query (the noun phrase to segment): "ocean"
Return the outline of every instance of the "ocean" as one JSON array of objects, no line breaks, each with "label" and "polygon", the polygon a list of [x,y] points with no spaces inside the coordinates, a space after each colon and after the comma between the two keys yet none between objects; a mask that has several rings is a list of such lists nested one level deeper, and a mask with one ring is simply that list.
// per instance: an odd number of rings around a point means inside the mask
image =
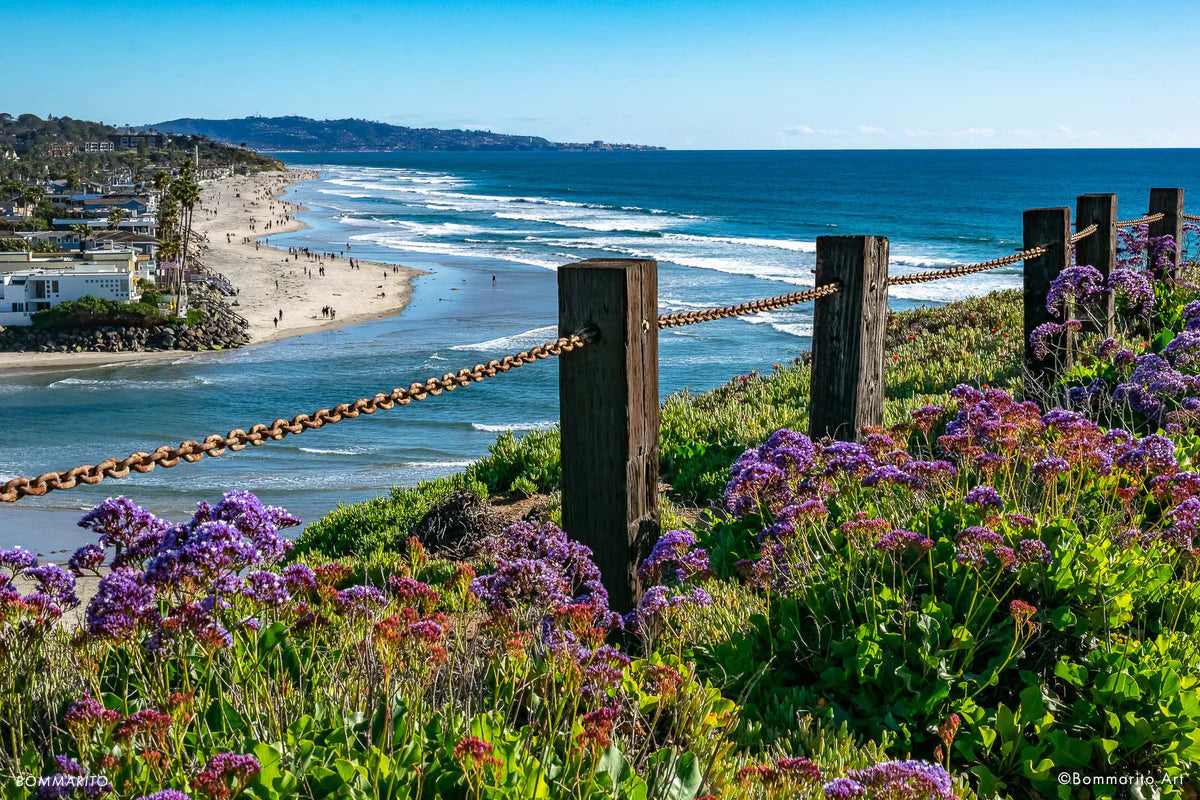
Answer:
[{"label": "ocean", "polygon": [[[330,406],[554,339],[556,322],[555,267],[589,257],[658,258],[661,311],[684,311],[791,292],[812,285],[816,236],[828,234],[876,234],[890,237],[892,274],[990,259],[1020,249],[1022,209],[1069,205],[1083,192],[1118,192],[1121,218],[1144,214],[1150,186],[1182,186],[1200,204],[1200,150],[1056,150],[1052,151],[837,151],[490,153],[311,153],[282,155],[289,165],[318,169],[321,178],[296,185],[284,198],[305,205],[306,231],[270,237],[272,246],[303,246],[422,268],[411,306],[399,317],[232,351],[157,362],[0,377],[0,480],[60,469]],[[82,543],[77,516],[107,496],[122,493],[166,517],[183,518],[199,500],[214,500],[227,489],[244,488],[311,521],[333,508],[457,470],[482,456],[500,431],[546,428],[558,420],[557,368],[552,359],[446,395],[216,458],[0,506],[0,546],[19,544],[48,553]],[[710,389],[736,375],[795,358],[810,347],[811,305],[660,333],[661,392]],[[896,310],[1020,286],[1020,265],[960,279],[895,288],[889,301]]]}]

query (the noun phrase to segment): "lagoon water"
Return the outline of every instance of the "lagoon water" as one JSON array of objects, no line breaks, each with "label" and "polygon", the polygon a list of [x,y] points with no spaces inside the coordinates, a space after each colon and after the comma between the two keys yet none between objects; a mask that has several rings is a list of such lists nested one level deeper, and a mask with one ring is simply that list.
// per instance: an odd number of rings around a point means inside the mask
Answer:
[{"label": "lagoon water", "polygon": [[[416,280],[413,304],[400,317],[243,349],[150,363],[0,377],[0,479],[60,469],[333,405],[545,342],[556,334],[555,266],[590,257],[642,257],[659,259],[661,310],[680,311],[785,293],[811,286],[816,236],[828,234],[876,234],[890,237],[893,274],[1005,256],[1021,245],[1021,210],[1029,207],[1072,205],[1079,192],[1119,192],[1121,218],[1144,214],[1150,186],[1181,186],[1200,203],[1200,150],[1060,151],[943,151],[294,154],[283,156],[289,164],[319,169],[322,179],[296,185],[285,198],[305,205],[308,230],[271,238],[271,245],[345,250],[360,258],[413,265],[431,273]],[[119,492],[173,519],[230,488],[249,489],[311,521],[335,506],[455,471],[483,455],[499,431],[548,427],[558,419],[556,364],[548,360],[443,396],[236,453],[0,507],[0,546],[20,544],[44,553],[80,544],[79,511]],[[796,357],[810,346],[811,305],[661,333],[661,391],[710,389],[735,375]],[[964,278],[896,289],[890,301],[895,309],[1020,286],[1019,266]]]}]

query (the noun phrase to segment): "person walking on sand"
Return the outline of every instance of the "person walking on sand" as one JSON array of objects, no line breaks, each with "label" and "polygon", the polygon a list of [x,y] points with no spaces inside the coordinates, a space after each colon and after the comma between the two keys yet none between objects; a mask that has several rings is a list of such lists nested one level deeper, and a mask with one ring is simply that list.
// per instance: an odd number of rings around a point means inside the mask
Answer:
[{"label": "person walking on sand", "polygon": [[274,326],[277,330],[278,326],[279,320],[276,316],[276,318],[273,318]]},{"label": "person walking on sand", "polygon": [[278,317],[281,321],[283,317],[283,311],[281,308],[279,311]]}]

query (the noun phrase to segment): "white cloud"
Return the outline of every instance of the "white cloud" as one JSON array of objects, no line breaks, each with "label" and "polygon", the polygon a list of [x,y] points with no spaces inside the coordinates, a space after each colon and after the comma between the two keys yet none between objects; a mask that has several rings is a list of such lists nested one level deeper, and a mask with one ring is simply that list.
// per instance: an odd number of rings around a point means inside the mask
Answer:
[{"label": "white cloud", "polygon": [[806,125],[799,125],[782,128],[781,133],[786,136],[793,136],[800,135],[807,136],[815,133],[814,129]]},{"label": "white cloud", "polygon": [[859,133],[866,135],[886,135],[887,133],[886,129],[877,126],[867,125],[859,125],[857,129]]}]

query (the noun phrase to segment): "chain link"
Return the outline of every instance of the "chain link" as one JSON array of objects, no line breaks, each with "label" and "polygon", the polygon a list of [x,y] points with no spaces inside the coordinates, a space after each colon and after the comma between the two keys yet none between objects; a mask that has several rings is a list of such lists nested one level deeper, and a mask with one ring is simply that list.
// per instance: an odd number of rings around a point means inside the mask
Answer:
[{"label": "chain link", "polygon": [[1070,236],[1069,243],[1074,244],[1094,234],[1098,231],[1098,224],[1094,223]]},{"label": "chain link", "polygon": [[721,307],[717,307],[696,311],[658,316],[658,329],[666,329],[779,309],[807,301],[833,295],[841,289],[841,282],[834,282],[801,292]]},{"label": "chain link", "polygon": [[1184,213],[1181,217],[1185,220],[1196,222],[1200,222],[1200,215],[1188,214]]},{"label": "chain link", "polygon": [[219,457],[227,450],[239,451],[249,445],[254,446],[349,419],[421,400],[505,373],[520,366],[580,349],[597,336],[595,329],[589,328],[528,350],[433,378],[366,398],[286,419],[278,419],[269,425],[257,424],[248,430],[234,429],[224,436],[217,434],[206,437],[203,442],[188,440],[175,447],[163,446],[150,453],[136,452],[123,459],[107,459],[96,464],[79,466],[66,471],[45,473],[35,478],[18,477],[7,481],[0,490],[0,502],[14,502],[25,496],[41,496],[53,490],[69,489],[81,484],[96,484],[107,478],[125,478],[132,472],[146,473],[158,466],[175,467],[180,461],[195,462],[206,456]]},{"label": "chain link", "polygon": [[980,263],[956,266],[941,270],[923,273],[914,273],[892,277],[888,280],[889,285],[909,285],[959,277],[1011,265],[1024,260],[1034,258],[1045,254],[1049,248],[1044,246],[1039,246],[1015,254]]},{"label": "chain link", "polygon": [[1130,227],[1152,223],[1161,220],[1166,215],[1160,211],[1156,213],[1147,215],[1138,219],[1119,221],[1115,223],[1117,228]]}]

